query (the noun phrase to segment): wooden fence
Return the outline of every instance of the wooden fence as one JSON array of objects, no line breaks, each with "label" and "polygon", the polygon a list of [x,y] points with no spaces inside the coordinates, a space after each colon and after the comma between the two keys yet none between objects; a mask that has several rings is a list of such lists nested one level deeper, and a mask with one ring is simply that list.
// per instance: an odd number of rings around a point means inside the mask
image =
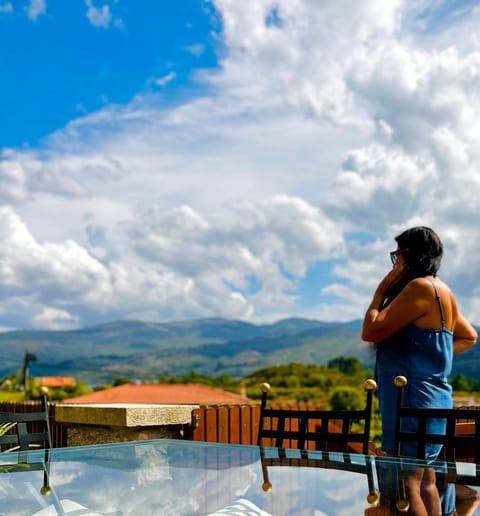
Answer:
[{"label": "wooden fence", "polygon": [[[192,411],[192,424],[185,428],[184,438],[189,440],[238,444],[256,444],[257,440],[260,410],[259,405],[216,405],[212,406],[203,406]],[[53,447],[67,447],[67,430],[65,425],[55,423],[55,403],[48,404]],[[9,412],[16,413],[35,412],[41,410],[41,401],[0,401],[0,412]],[[41,423],[31,423],[33,428]]]},{"label": "wooden fence", "polygon": [[[185,438],[190,440],[223,443],[256,445],[259,427],[260,411],[260,405],[214,405],[210,406],[203,406],[192,411],[192,424],[186,429]],[[270,404],[271,408],[276,408],[296,410],[301,409],[305,410],[318,408],[313,405],[304,403],[305,404]],[[298,421],[291,421],[286,420],[286,430],[297,430]],[[273,440],[264,439],[263,444],[267,446],[273,445]],[[265,425],[269,428],[272,423],[269,418],[265,418]],[[314,442],[308,442],[308,449],[315,449]],[[295,442],[290,443],[294,448]],[[319,419],[318,424],[322,424]]]},{"label": "wooden fence", "polygon": [[259,405],[215,405],[213,406],[202,406],[192,411],[192,423],[187,429],[185,438],[196,441],[201,441],[236,444],[256,444],[259,423],[260,409]]},{"label": "wooden fence", "polygon": [[[192,411],[191,424],[184,429],[184,438],[189,440],[222,443],[256,445],[258,433],[260,414],[260,405],[210,405],[200,407]],[[67,447],[67,427],[56,423],[55,416],[55,403],[49,403],[49,413],[53,447]],[[6,401],[0,401],[0,412],[33,412],[41,410],[40,401],[26,401],[22,402]],[[301,404],[272,404],[272,408],[293,409],[316,409],[313,405],[305,403]],[[264,439],[263,445],[273,445],[273,440]],[[268,429],[271,422],[268,418],[264,421]],[[307,448],[314,449],[314,443],[310,442]],[[287,421],[287,431],[291,423]],[[31,422],[33,430],[36,424]],[[295,420],[292,425],[299,424]],[[289,443],[294,447],[295,443]]]},{"label": "wooden fence", "polygon": [[[55,420],[55,403],[49,403],[48,407],[52,439],[52,447],[67,447],[67,430],[65,426],[60,424],[57,424]],[[24,401],[20,402],[12,401],[0,401],[0,412],[25,413],[41,411],[41,401]],[[32,431],[44,431],[41,427],[41,423],[32,422]]]},{"label": "wooden fence", "polygon": [[[192,423],[185,431],[184,439],[199,441],[239,444],[257,444],[260,410],[260,405],[214,405],[212,406],[202,406],[192,412]],[[456,434],[473,434],[475,429],[474,423],[469,421],[457,422],[456,429]],[[473,450],[466,448],[458,448],[456,453],[458,460],[473,462]],[[271,408],[294,409],[315,409],[316,407],[310,404],[291,404],[287,405],[279,404],[270,404]],[[351,451],[361,454],[361,447],[354,443],[350,443]],[[370,443],[369,454],[376,454],[376,449],[374,443]],[[273,440],[264,439],[263,444],[267,446],[274,446]],[[315,443],[307,441],[307,449],[315,450]],[[299,425],[295,420],[291,422],[286,420],[286,429],[290,430],[290,424]],[[296,447],[295,441],[286,442],[287,447]],[[268,417],[265,421],[266,428],[270,428],[271,422]],[[291,430],[297,430],[293,426]]]},{"label": "wooden fence", "polygon": [[[257,441],[260,413],[260,405],[213,405],[209,406],[202,406],[192,411],[192,422],[184,430],[184,438],[190,440],[223,443],[256,445]],[[55,422],[55,403],[49,403],[49,413],[53,447],[67,447],[67,427]],[[35,412],[41,409],[41,401],[26,401],[22,402],[6,401],[0,401],[0,412]],[[273,408],[292,409],[314,409],[314,405],[308,404],[289,405],[277,404],[271,404]],[[473,424],[469,422],[457,423],[457,434],[467,434],[473,432]],[[468,460],[471,456],[468,452],[459,454],[460,460]],[[273,443],[265,439],[264,445],[273,445]],[[309,443],[310,449],[314,449],[313,443]],[[267,418],[266,425],[272,424]]]},{"label": "wooden fence", "polygon": [[[260,410],[259,405],[217,405],[213,406],[202,406],[192,412],[192,424],[185,428],[184,438],[189,440],[238,444],[256,444],[257,440]],[[55,416],[55,403],[48,404],[53,447],[67,447],[67,427],[56,423]],[[0,401],[0,412],[9,412],[16,413],[35,412],[41,410],[41,401]],[[32,429],[41,423],[32,423]]]}]

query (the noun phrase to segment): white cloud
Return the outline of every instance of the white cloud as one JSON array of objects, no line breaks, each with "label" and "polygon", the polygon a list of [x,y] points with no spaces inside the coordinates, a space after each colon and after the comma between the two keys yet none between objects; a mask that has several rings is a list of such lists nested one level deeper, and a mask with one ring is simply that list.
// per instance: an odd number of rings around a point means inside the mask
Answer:
[{"label": "white cloud", "polygon": [[[140,218],[125,226],[128,235],[127,244],[122,250],[122,263],[96,257],[85,248],[72,241],[57,244],[37,241],[17,215],[9,208],[0,208],[0,234],[3,244],[0,254],[0,281],[3,285],[0,306],[4,304],[3,315],[12,319],[12,307],[22,306],[23,320],[17,313],[15,320],[24,324],[54,328],[69,327],[77,323],[85,323],[92,318],[113,318],[133,313],[140,317],[150,316],[179,318],[220,314],[229,317],[249,318],[255,314],[255,307],[271,310],[278,299],[288,300],[287,290],[293,287],[294,278],[304,277],[309,263],[343,253],[341,237],[333,238],[330,234],[334,224],[317,209],[298,199],[278,196],[257,204],[248,204],[235,209],[229,208],[209,221],[186,205],[165,213],[155,208],[142,214]],[[249,292],[248,280],[253,276],[261,287],[259,291]],[[102,245],[109,244],[104,233]],[[7,304],[15,298],[16,304]]]},{"label": "white cloud", "polygon": [[0,161],[0,201],[7,203],[16,203],[25,201],[28,196],[26,185],[26,178],[23,169],[19,163],[7,161]]},{"label": "white cloud", "polygon": [[335,184],[330,193],[330,206],[334,213],[342,217],[347,227],[354,228],[358,227],[358,221],[362,220],[363,230],[380,235],[390,227],[385,225],[386,220],[390,225],[407,220],[415,211],[421,215],[430,211],[435,189],[431,190],[430,186],[439,180],[435,163],[426,156],[417,156],[406,153],[399,147],[389,148],[376,144],[350,151],[344,160],[343,169],[338,175]]},{"label": "white cloud", "polygon": [[115,158],[107,155],[78,155],[66,154],[47,156],[41,156],[31,152],[16,152],[9,150],[4,150],[0,162],[0,202],[15,204],[23,203],[30,199],[33,195],[41,192],[71,198],[86,197],[97,184],[119,179],[126,174],[121,165]]},{"label": "white cloud", "polygon": [[[431,224],[446,241],[443,271],[466,313],[474,317],[480,272],[476,234],[480,189],[480,131],[477,114],[480,109],[480,42],[477,33],[480,9],[458,12],[442,2],[365,0],[361,2],[346,0],[253,0],[249,2],[214,1],[223,23],[220,69],[198,73],[197,79],[210,93],[169,108],[158,108],[155,96],[141,92],[128,106],[112,106],[74,121],[49,139],[43,152],[4,152],[0,167],[0,201],[10,206],[2,217],[5,246],[0,275],[10,286],[10,294],[26,306],[24,324],[66,325],[122,316],[149,316],[160,320],[211,315],[257,319],[293,314],[334,318],[360,318],[376,283],[387,269],[394,236],[411,224]],[[298,286],[314,264],[331,262],[337,260],[331,279],[320,287],[318,306],[304,306]],[[107,28],[113,21],[108,4],[98,9],[88,0],[91,23]],[[174,78],[173,72],[157,80],[161,86]],[[324,300],[336,298],[337,305]]]},{"label": "white cloud", "polygon": [[109,28],[112,21],[112,15],[110,11],[110,6],[107,4],[105,4],[100,7],[95,7],[93,4],[93,0],[86,0],[87,10],[87,17],[89,21],[93,26],[98,27],[105,28]]},{"label": "white cloud", "polygon": [[195,44],[184,47],[184,48],[187,52],[197,57],[201,56],[205,51],[205,45],[200,43]]},{"label": "white cloud", "polygon": [[10,13],[14,11],[12,4],[9,2],[7,2],[1,5],[0,6],[0,13]]},{"label": "white cloud", "polygon": [[46,13],[46,0],[30,0],[29,5],[25,9],[29,18],[34,21],[41,15]]},{"label": "white cloud", "polygon": [[172,71],[170,72],[164,76],[156,79],[155,82],[156,85],[160,86],[164,86],[176,78],[176,73]]},{"label": "white cloud", "polygon": [[184,297],[189,282],[170,273],[147,272],[134,267],[130,269],[119,263],[102,263],[85,249],[71,240],[61,244],[36,241],[25,225],[10,208],[0,208],[0,233],[3,243],[0,253],[0,280],[3,286],[0,298],[1,314],[21,326],[40,325],[54,328],[69,327],[74,323],[85,322],[85,318],[117,315],[137,310],[137,306],[147,307],[167,304],[169,298]]},{"label": "white cloud", "polygon": [[[205,287],[214,285],[215,293],[226,289],[225,282],[244,293],[249,300],[252,296],[258,306],[272,308],[281,299],[288,303],[287,291],[293,288],[295,280],[304,277],[309,266],[316,261],[341,256],[343,252],[343,242],[340,235],[335,236],[335,224],[318,209],[299,199],[278,195],[257,203],[248,203],[223,209],[208,221],[186,206],[165,213],[152,210],[143,215],[136,225],[129,229],[133,243],[138,253],[164,270],[174,270],[179,274],[198,279]],[[261,287],[258,292],[248,293],[248,280],[254,276]],[[204,300],[209,297],[205,291]]]},{"label": "white cloud", "polygon": [[48,307],[42,307],[33,317],[32,321],[35,327],[47,327],[52,330],[63,329],[66,327],[74,327],[78,325],[78,320],[66,311]]}]

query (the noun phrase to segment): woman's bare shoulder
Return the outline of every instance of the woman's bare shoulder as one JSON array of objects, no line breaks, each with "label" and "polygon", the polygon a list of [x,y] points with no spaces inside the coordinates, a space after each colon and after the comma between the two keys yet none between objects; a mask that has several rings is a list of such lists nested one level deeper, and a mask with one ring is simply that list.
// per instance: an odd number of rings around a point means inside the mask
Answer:
[{"label": "woman's bare shoulder", "polygon": [[436,277],[433,283],[435,287],[439,293],[440,297],[444,298],[448,298],[450,299],[452,303],[456,304],[456,300],[454,295],[452,291],[448,285],[442,280],[440,278]]},{"label": "woman's bare shoulder", "polygon": [[407,286],[413,288],[411,289],[416,289],[433,292],[436,290],[442,292],[448,293],[453,296],[453,294],[451,290],[447,284],[437,277],[418,277],[420,278],[415,278],[410,281]]},{"label": "woman's bare shoulder", "polygon": [[435,300],[436,294],[438,294],[445,306],[451,306],[451,308],[455,313],[456,309],[456,301],[454,296],[447,284],[437,278],[422,277],[413,279],[409,282],[405,289],[407,294],[410,299],[422,300],[427,303],[432,304]]},{"label": "woman's bare shoulder", "polygon": [[420,278],[415,278],[410,281],[405,288],[413,292],[418,293],[423,293],[425,294],[433,292],[432,284],[432,280],[428,278],[422,277],[418,277]]}]

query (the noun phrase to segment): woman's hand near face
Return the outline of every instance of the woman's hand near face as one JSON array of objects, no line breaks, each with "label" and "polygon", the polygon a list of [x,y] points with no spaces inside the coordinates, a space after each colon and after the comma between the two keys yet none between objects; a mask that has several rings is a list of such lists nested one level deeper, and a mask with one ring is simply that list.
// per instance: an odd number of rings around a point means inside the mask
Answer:
[{"label": "woman's hand near face", "polygon": [[429,281],[423,278],[416,278],[409,282],[400,292],[390,304],[383,306],[386,299],[405,277],[406,267],[397,263],[393,269],[385,276],[379,284],[364,318],[362,329],[362,340],[369,342],[381,342],[387,339],[409,324],[413,323],[420,318],[425,316],[432,308],[432,301],[436,301],[432,293],[432,287]]},{"label": "woman's hand near face", "polygon": [[374,297],[378,294],[382,299],[382,304],[392,291],[403,279],[405,275],[406,271],[405,265],[396,264],[385,276],[381,281],[377,287]]}]

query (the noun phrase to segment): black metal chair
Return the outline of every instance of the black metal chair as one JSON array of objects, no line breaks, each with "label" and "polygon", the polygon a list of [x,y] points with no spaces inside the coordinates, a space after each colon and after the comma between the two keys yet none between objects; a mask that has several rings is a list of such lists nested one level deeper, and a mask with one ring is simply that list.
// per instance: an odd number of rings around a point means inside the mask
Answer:
[{"label": "black metal chair", "polygon": [[[267,438],[276,448],[292,448],[303,449],[312,448],[325,451],[356,452],[368,455],[373,393],[376,388],[375,380],[367,380],[363,387],[367,391],[365,408],[358,410],[333,410],[283,409],[267,407],[267,395],[271,388],[267,383],[261,384],[262,394],[258,438],[258,446],[264,445]],[[360,430],[355,430],[351,427],[353,422],[360,422]]]},{"label": "black metal chair", "polygon": [[[455,462],[457,453],[460,448],[467,448],[476,464],[480,464],[480,410],[476,409],[463,408],[417,408],[405,407],[402,402],[403,396],[403,388],[409,383],[405,376],[397,376],[394,381],[398,388],[396,410],[395,439],[395,449],[397,457],[401,455],[401,442],[412,442],[417,444],[417,458],[425,458],[426,445],[430,443],[443,445],[444,455],[447,462]],[[442,419],[446,421],[446,429],[445,434],[436,434],[427,432],[429,419]],[[418,422],[418,430],[414,432],[409,432],[402,430],[402,418],[415,418]],[[466,434],[460,432],[461,426],[457,423],[470,421],[472,428]]]},{"label": "black metal chair", "polygon": [[[0,413],[0,424],[7,425],[8,431],[0,436],[0,445],[6,461],[0,465],[0,472],[11,473],[33,471],[43,471],[43,483],[39,493],[45,496],[51,496],[52,502],[57,509],[58,514],[63,514],[63,511],[54,492],[49,484],[49,462],[52,443],[48,410],[48,401],[46,391],[41,393],[41,410],[36,412],[14,413]],[[7,461],[12,453],[17,455],[17,462]],[[35,449],[44,450],[41,455],[28,453]]]},{"label": "black metal chair", "polygon": [[0,424],[12,424],[11,430],[7,433],[0,435],[0,443],[3,452],[19,451],[20,457],[25,457],[25,452],[33,448],[51,449],[52,444],[48,408],[48,402],[47,395],[44,391],[41,396],[41,410],[36,412],[14,413],[0,413]]},{"label": "black metal chair", "polygon": [[270,448],[267,450],[261,446],[260,451],[263,478],[262,489],[265,492],[270,492],[273,488],[268,469],[270,467],[299,467],[318,468],[340,470],[365,475],[367,480],[368,492],[366,499],[368,506],[373,507],[378,506],[380,499],[379,490],[375,480],[375,466],[374,457],[366,454],[363,458],[364,463],[352,461],[350,454],[324,451],[300,450],[289,450],[287,455],[285,448]]},{"label": "black metal chair", "polygon": [[[398,389],[397,393],[395,423],[395,439],[394,443],[395,454],[399,459],[399,492],[403,492],[403,496],[398,499],[397,508],[403,512],[409,510],[409,503],[405,494],[405,480],[419,466],[415,464],[415,459],[410,459],[401,455],[402,443],[413,443],[417,445],[416,456],[417,460],[425,458],[427,444],[442,444],[443,448],[439,458],[431,463],[431,467],[435,472],[435,480],[448,484],[480,485],[480,410],[465,408],[413,408],[404,406],[403,401],[404,388],[408,383],[408,379],[403,376],[397,376],[394,380],[394,384]],[[474,475],[459,472],[457,461],[460,450],[462,455],[475,462]],[[428,431],[428,422],[432,419],[446,420],[446,429],[444,434],[432,433]],[[414,418],[417,422],[417,431],[402,430],[402,418]],[[467,426],[466,430],[461,426]]]},{"label": "black metal chair", "polygon": [[[375,512],[375,514],[420,514],[419,507],[419,499],[415,500],[416,489],[430,494],[424,498],[422,495],[422,500],[425,505],[426,514],[438,514],[434,509],[434,501],[436,495],[438,505],[446,509],[453,493],[447,494],[448,490],[456,485],[464,488],[464,497],[456,501],[467,507],[471,504],[476,506],[477,494],[475,490],[466,486],[480,486],[480,471],[476,465],[470,464],[471,467],[464,468],[465,464],[447,462],[442,460],[438,460],[431,462],[420,459],[407,457],[386,457],[380,456],[374,458],[377,470],[376,475],[379,481],[379,493],[380,505],[385,512]],[[414,500],[416,509],[412,509],[411,504]],[[465,514],[459,510],[458,514]]]}]

